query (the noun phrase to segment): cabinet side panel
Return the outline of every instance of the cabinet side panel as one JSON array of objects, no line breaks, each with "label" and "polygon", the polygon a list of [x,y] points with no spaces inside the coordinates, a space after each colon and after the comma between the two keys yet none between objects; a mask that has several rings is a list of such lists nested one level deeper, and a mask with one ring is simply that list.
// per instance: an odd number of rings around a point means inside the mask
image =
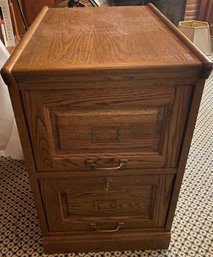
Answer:
[{"label": "cabinet side panel", "polygon": [[31,188],[32,189],[36,207],[40,222],[41,228],[43,233],[46,234],[48,229],[47,227],[46,220],[44,212],[41,198],[37,180],[36,171],[34,160],[28,128],[26,122],[24,113],[23,104],[21,100],[21,96],[20,92],[17,88],[17,85],[12,75],[13,74],[8,73],[3,75],[7,77],[8,87],[12,104],[19,133],[25,159],[25,164],[29,175]]},{"label": "cabinet side panel", "polygon": [[172,224],[177,203],[181,185],[184,173],[187,160],[190,147],[193,134],[200,104],[201,99],[204,86],[205,82],[205,80],[198,80],[198,81],[194,87],[190,103],[190,107],[187,116],[187,122],[185,127],[181,153],[179,161],[178,170],[174,187],[171,200],[166,224],[166,228],[170,231]]}]

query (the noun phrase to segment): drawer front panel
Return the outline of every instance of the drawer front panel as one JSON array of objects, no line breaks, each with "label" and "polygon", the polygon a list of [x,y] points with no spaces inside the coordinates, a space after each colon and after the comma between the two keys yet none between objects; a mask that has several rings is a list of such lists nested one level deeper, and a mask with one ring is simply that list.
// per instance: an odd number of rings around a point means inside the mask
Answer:
[{"label": "drawer front panel", "polygon": [[174,175],[155,175],[133,176],[109,176],[94,176],[79,178],[76,177],[63,179],[44,179],[40,180],[40,186],[46,214],[50,231],[90,231],[94,230],[94,224],[96,224],[96,229],[112,229],[121,223],[124,229],[148,228],[163,227],[164,225],[170,196],[172,188]]},{"label": "drawer front panel", "polygon": [[69,90],[63,90],[23,91],[22,94],[27,119],[30,130],[31,138],[37,169],[39,171],[80,170],[88,170],[87,161],[92,160],[101,167],[111,167],[118,166],[121,159],[127,159],[128,161],[126,168],[138,168],[142,167],[146,168],[159,167],[176,167],[177,165],[183,133],[186,120],[191,90],[191,86],[163,86],[160,88],[156,86],[145,86],[140,84],[130,87],[114,87],[111,84],[106,87],[86,88],[80,88]]},{"label": "drawer front panel", "polygon": [[99,110],[87,110],[83,112],[83,110],[72,110],[52,111],[50,112],[51,128],[53,134],[55,154],[68,154],[77,152],[84,153],[92,152],[97,153],[119,152],[123,151],[127,152],[144,151],[157,151],[160,143],[160,136],[165,110],[162,106],[153,108],[134,109],[126,109],[128,110],[102,108]]}]

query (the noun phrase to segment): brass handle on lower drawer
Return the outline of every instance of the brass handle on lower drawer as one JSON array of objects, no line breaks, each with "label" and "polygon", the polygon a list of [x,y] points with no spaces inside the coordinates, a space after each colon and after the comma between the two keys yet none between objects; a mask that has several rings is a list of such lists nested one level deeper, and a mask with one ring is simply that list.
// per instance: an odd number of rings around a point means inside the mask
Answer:
[{"label": "brass handle on lower drawer", "polygon": [[90,226],[94,231],[101,233],[111,233],[116,232],[120,230],[124,224],[124,223],[119,222],[117,228],[116,229],[108,230],[102,230],[98,229],[95,223],[91,223]]},{"label": "brass handle on lower drawer", "polygon": [[118,166],[114,167],[100,167],[93,161],[95,160],[87,160],[86,163],[88,169],[93,170],[107,171],[112,170],[118,170],[122,168],[127,166],[128,160],[126,159],[121,159]]}]

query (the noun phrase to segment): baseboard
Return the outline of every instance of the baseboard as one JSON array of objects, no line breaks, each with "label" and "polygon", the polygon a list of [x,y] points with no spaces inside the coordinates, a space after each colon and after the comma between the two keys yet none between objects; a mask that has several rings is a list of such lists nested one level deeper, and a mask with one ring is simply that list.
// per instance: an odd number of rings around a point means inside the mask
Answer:
[{"label": "baseboard", "polygon": [[45,253],[54,254],[52,253],[87,252],[120,251],[126,250],[163,249],[167,249],[169,246],[171,235],[169,232],[156,232],[142,233],[136,232],[138,233],[119,233],[113,234],[109,233],[101,234],[94,233],[93,235],[70,235],[64,234],[57,235],[57,234],[44,237],[44,245]]}]

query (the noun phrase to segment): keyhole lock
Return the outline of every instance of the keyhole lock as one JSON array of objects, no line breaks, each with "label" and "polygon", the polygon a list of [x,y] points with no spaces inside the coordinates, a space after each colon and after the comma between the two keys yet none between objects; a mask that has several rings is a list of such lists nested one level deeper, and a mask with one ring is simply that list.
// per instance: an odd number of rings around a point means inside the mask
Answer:
[{"label": "keyhole lock", "polygon": [[108,198],[108,194],[110,186],[110,182],[112,181],[112,178],[108,177],[104,177],[103,180],[104,184],[105,182],[105,186],[106,200]]}]

